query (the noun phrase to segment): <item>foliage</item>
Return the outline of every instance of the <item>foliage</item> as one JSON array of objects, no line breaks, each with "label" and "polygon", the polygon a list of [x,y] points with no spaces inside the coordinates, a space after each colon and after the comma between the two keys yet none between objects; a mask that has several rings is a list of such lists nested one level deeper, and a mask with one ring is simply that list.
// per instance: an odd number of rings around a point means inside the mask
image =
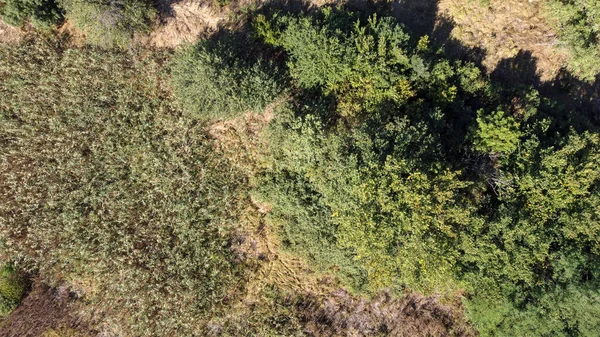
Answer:
[{"label": "foliage", "polygon": [[206,119],[217,118],[228,118],[240,116],[246,112],[258,112],[263,110],[282,90],[278,77],[277,68],[271,63],[251,59],[246,56],[248,51],[242,47],[246,42],[238,36],[227,35],[217,40],[203,41],[180,52],[171,65],[172,76],[171,84],[183,110],[189,114]]},{"label": "foliage", "polygon": [[[224,310],[246,281],[245,259],[231,250],[232,231],[248,203],[249,188],[257,204],[268,203],[267,224],[277,226],[283,250],[304,257],[325,280],[361,295],[375,295],[385,289],[398,296],[412,290],[450,297],[462,292],[470,318],[484,336],[594,336],[600,323],[600,127],[592,112],[574,110],[530,86],[494,83],[473,64],[448,57],[426,37],[409,36],[395,19],[326,7],[313,13],[264,12],[252,19],[253,32],[226,32],[179,51],[170,63],[164,55],[94,49],[65,49],[54,41],[27,40],[20,46],[3,46],[0,52],[0,191],[0,239],[7,254],[51,280],[67,280],[113,320],[127,321],[129,336],[204,335],[302,335],[301,330],[336,335],[351,327],[374,334],[395,331],[408,308],[431,307],[445,330],[454,317],[439,305],[418,300],[359,300],[341,291],[330,302],[299,295],[293,299],[281,289],[262,288],[248,316]],[[275,118],[255,142],[268,147],[254,165],[251,180],[242,175],[206,135],[206,121],[241,117],[245,112],[274,111]],[[109,44],[122,45],[150,19],[142,2],[80,2],[65,0],[68,16],[77,15],[104,34],[116,34]],[[564,9],[565,37],[582,50],[597,48],[595,4],[584,0],[553,2]],[[272,102],[284,94],[290,99],[278,106]],[[575,2],[589,9],[585,14],[575,10]],[[581,76],[594,73],[592,61]],[[397,320],[388,321],[393,307]],[[165,63],[169,80],[163,81]]]},{"label": "foliage", "polygon": [[130,43],[135,33],[148,33],[153,22],[156,16],[156,11],[149,0],[58,0],[60,5],[64,8],[67,18],[71,21],[86,34],[86,38],[89,43],[105,47],[124,47]]},{"label": "foliage", "polygon": [[[389,18],[372,17],[365,22],[348,13],[327,11],[317,18],[280,16],[270,21],[260,16],[255,26],[258,35],[273,40],[276,47],[280,45],[289,53],[288,67],[295,84],[307,90],[319,90],[323,95],[323,102],[306,100],[296,117],[281,117],[270,133],[273,146],[270,170],[262,182],[262,196],[275,205],[272,215],[281,224],[284,241],[292,250],[313,260],[325,270],[333,269],[341,280],[353,290],[375,292],[384,287],[421,289],[429,291],[440,288],[447,290],[454,284],[451,270],[458,253],[455,248],[456,231],[469,222],[469,208],[461,206],[460,191],[467,186],[456,178],[461,174],[442,161],[433,168],[427,157],[440,157],[446,154],[434,141],[446,130],[454,129],[457,143],[466,134],[467,126],[461,122],[450,127],[451,120],[443,120],[440,109],[447,108],[448,114],[463,113],[464,109],[453,101],[483,92],[485,82],[476,68],[469,64],[451,63],[430,52],[427,38],[421,39],[416,46],[409,46],[407,34]],[[351,122],[351,130],[340,124],[336,127],[325,127],[319,119],[339,116]],[[336,63],[339,57],[340,69],[327,70],[329,62]],[[336,103],[335,111],[329,110],[327,101],[332,97]],[[309,61],[321,58],[329,60],[322,64]],[[356,103],[349,111],[348,98]],[[429,106],[425,101],[437,102],[437,106]]]},{"label": "foliage", "polygon": [[[430,292],[465,288],[473,300],[467,302],[473,320],[484,334],[513,336],[532,335],[592,335],[596,320],[587,316],[597,311],[598,253],[597,225],[599,154],[598,137],[589,121],[568,119],[578,112],[560,110],[561,106],[529,87],[508,87],[487,81],[474,66],[446,59],[443,53],[432,48],[425,38],[408,40],[401,27],[388,18],[359,19],[355,14],[329,9],[311,16],[274,15],[256,18],[254,25],[257,36],[277,50],[284,50],[292,86],[302,89],[292,115],[281,118],[271,129],[272,156],[259,186],[265,199],[273,204],[273,212],[290,247],[324,269],[330,269],[352,290],[374,292],[388,286],[399,292],[406,288]],[[359,263],[368,279],[348,278],[349,262]],[[563,114],[564,122],[577,124],[578,132],[554,120]],[[335,259],[325,252],[338,251]]]},{"label": "foliage", "polygon": [[438,63],[426,60],[430,55],[428,38],[421,39],[417,46],[408,46],[409,37],[395,20],[390,17],[379,18],[375,16],[370,17],[366,22],[359,19],[357,15],[348,12],[327,9],[315,16],[275,16],[270,21],[259,15],[254,24],[257,35],[268,43],[284,48],[288,55],[288,70],[295,83],[301,88],[310,89],[318,88],[327,96],[333,96],[337,104],[337,114],[350,120],[360,119],[366,114],[378,113],[384,106],[393,107],[402,106],[415,99],[417,90],[427,89],[429,98],[443,105],[453,102],[457,95],[457,86],[455,82],[464,82],[468,76],[471,80],[470,87],[465,86],[464,90],[473,92],[482,90],[478,69],[469,64],[451,64],[445,60]]},{"label": "foliage", "polygon": [[19,26],[28,21],[38,27],[47,27],[58,22],[62,15],[61,11],[54,0],[2,0],[0,3],[0,17],[4,21],[12,25]]},{"label": "foliage", "polygon": [[194,335],[201,321],[220,308],[232,286],[243,281],[242,266],[230,249],[230,232],[235,224],[244,195],[245,178],[215,151],[198,120],[184,114],[176,109],[160,78],[161,58],[97,50],[63,49],[53,41],[30,40],[20,46],[3,46],[0,52],[0,139],[2,143],[0,167],[0,189],[4,191],[0,205],[0,234],[8,253],[23,260],[25,264],[50,280],[65,280],[82,291],[90,302],[114,319],[126,320],[130,335],[143,336]]},{"label": "foliage", "polygon": [[417,170],[410,170],[406,162],[390,157],[380,167],[366,167],[361,184],[356,185],[352,194],[358,201],[356,207],[343,211],[340,217],[340,246],[345,247],[352,247],[368,272],[370,288],[379,289],[392,286],[428,291],[452,289],[452,268],[459,255],[455,241],[460,231],[472,221],[468,209],[460,207],[460,189],[467,185],[456,179],[457,172],[443,171],[432,177]]},{"label": "foliage", "polygon": [[486,153],[511,153],[516,149],[519,142],[520,133],[518,124],[513,117],[507,115],[502,111],[498,111],[494,112],[490,115],[484,116],[482,110],[478,111],[477,126],[474,136],[474,150]]},{"label": "foliage", "polygon": [[8,315],[20,303],[25,291],[25,281],[22,276],[18,274],[10,264],[5,264],[0,271],[0,317]]},{"label": "foliage", "polygon": [[342,206],[333,203],[348,203],[349,183],[358,177],[355,163],[345,158],[340,151],[345,146],[343,138],[335,135],[325,135],[319,127],[319,121],[311,116],[304,120],[295,119],[288,107],[279,112],[278,123],[273,123],[268,130],[269,137],[272,144],[279,144],[272,151],[268,162],[271,166],[268,173],[258,178],[256,194],[263,200],[276,206],[268,216],[272,223],[280,227],[280,235],[285,249],[304,257],[322,272],[337,270],[336,274],[346,285],[355,290],[361,290],[366,284],[366,272],[353,258],[352,251],[338,246],[337,225],[334,211]]},{"label": "foliage", "polygon": [[548,2],[547,11],[549,16],[556,21],[560,39],[564,41],[572,55],[568,65],[569,70],[586,80],[593,81],[600,72],[600,38],[600,2],[593,0],[553,0]]}]

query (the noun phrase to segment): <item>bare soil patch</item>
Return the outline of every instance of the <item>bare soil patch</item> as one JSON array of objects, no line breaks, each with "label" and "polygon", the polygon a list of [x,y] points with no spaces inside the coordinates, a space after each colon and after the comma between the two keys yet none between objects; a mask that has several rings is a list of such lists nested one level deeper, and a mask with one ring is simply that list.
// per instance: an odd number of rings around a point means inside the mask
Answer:
[{"label": "bare soil patch", "polygon": [[10,316],[0,324],[0,336],[7,337],[27,337],[50,336],[57,331],[69,331],[74,336],[82,336],[91,335],[88,327],[77,313],[77,308],[76,297],[65,287],[52,288],[41,283],[35,282],[31,291],[16,309],[12,312]]}]

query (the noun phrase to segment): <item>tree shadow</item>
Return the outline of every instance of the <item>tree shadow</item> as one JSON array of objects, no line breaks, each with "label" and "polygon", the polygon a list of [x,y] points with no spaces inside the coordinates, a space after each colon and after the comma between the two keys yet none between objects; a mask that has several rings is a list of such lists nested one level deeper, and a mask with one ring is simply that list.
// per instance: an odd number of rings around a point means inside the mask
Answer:
[{"label": "tree shadow", "polygon": [[532,55],[531,51],[520,50],[513,58],[506,58],[500,61],[490,76],[493,82],[500,84],[505,87],[518,86],[524,85],[527,86],[532,86],[536,88],[540,88],[541,82],[537,70],[537,59]]},{"label": "tree shadow", "polygon": [[[490,74],[491,86],[498,96],[498,104],[504,105],[510,111],[510,104],[519,105],[532,88],[536,89],[546,102],[540,106],[544,115],[549,116],[556,120],[555,124],[567,127],[574,126],[578,131],[594,128],[593,124],[600,125],[600,85],[598,79],[592,84],[580,80],[564,69],[551,81],[542,81],[538,72],[538,61],[531,51],[521,49],[515,56],[501,60]],[[355,12],[363,20],[374,14],[380,16],[393,16],[404,26],[414,42],[424,35],[429,36],[433,47],[444,51],[444,57],[454,61],[466,61],[474,63],[482,72],[487,73],[483,64],[487,51],[483,48],[466,46],[460,40],[453,38],[451,33],[455,27],[454,21],[449,17],[438,15],[438,0],[401,0],[392,2],[382,1],[347,0],[341,6],[339,3],[325,6],[338,7]],[[272,61],[283,67],[283,52],[275,53],[254,40],[247,20],[235,28],[235,32],[231,32],[231,27],[221,26],[212,39],[219,39],[224,33],[236,35],[237,44],[246,56],[255,59],[262,57]],[[282,12],[296,14],[315,15],[321,9],[311,1],[297,0],[289,0],[279,1],[273,0],[264,3],[253,11],[252,15]],[[461,102],[471,106],[474,110],[460,116],[460,133],[464,143],[466,141],[468,128],[474,121],[476,109],[484,107],[485,103],[471,102]],[[156,0],[159,2],[172,4],[179,0]],[[304,92],[300,94],[309,97],[318,93]],[[491,110],[499,107],[487,106]],[[318,105],[328,105],[325,101]]]},{"label": "tree shadow", "polygon": [[158,13],[159,19],[162,21],[166,19],[174,16],[174,13],[172,7],[174,4],[179,2],[182,0],[154,0],[154,6],[156,9]]}]

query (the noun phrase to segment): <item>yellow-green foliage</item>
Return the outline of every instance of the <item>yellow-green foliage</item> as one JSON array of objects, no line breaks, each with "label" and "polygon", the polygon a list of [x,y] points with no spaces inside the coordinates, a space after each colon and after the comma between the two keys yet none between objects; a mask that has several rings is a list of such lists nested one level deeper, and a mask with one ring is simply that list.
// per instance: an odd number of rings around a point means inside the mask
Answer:
[{"label": "yellow-green foliage", "polygon": [[410,168],[404,161],[389,157],[382,166],[372,166],[365,169],[361,183],[355,185],[352,195],[356,201],[356,206],[349,209],[333,211],[339,214],[339,238],[341,247],[352,248],[357,254],[356,258],[364,264],[369,276],[369,286],[374,290],[395,286],[401,289],[405,287],[422,290],[426,292],[449,290],[456,286],[453,282],[453,267],[460,254],[455,241],[461,232],[473,219],[469,209],[461,205],[460,193],[467,185],[457,179],[458,172],[442,171],[435,175],[429,175]]},{"label": "yellow-green foliage", "polygon": [[477,120],[477,126],[474,132],[474,149],[481,152],[488,153],[511,153],[516,149],[521,135],[518,122],[512,117],[507,115],[502,111],[496,111],[489,115],[484,115],[483,110],[479,110]]},{"label": "yellow-green foliage", "polygon": [[7,315],[18,305],[22,298],[25,291],[25,281],[13,268],[11,264],[5,264],[0,270],[0,317]]},{"label": "yellow-green foliage", "polygon": [[40,27],[47,27],[51,25],[56,24],[62,15],[61,11],[54,0],[2,0],[0,3],[0,18],[7,23],[12,25],[19,26],[27,22],[29,22],[35,26]]}]

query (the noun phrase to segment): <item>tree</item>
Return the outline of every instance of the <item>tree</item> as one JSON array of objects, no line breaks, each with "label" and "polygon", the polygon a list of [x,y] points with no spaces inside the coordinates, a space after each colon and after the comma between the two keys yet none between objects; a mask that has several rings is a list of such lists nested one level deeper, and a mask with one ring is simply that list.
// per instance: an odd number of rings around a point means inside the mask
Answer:
[{"label": "tree", "polygon": [[474,132],[473,141],[475,151],[496,154],[509,154],[516,150],[519,143],[519,139],[521,135],[518,122],[512,117],[507,115],[502,111],[496,111],[489,115],[484,115],[483,110],[478,110],[477,126]]},{"label": "tree", "polygon": [[0,18],[9,24],[19,26],[27,22],[29,22],[35,26],[40,27],[48,27],[58,22],[62,16],[62,13],[55,0],[4,0],[0,2]]}]

